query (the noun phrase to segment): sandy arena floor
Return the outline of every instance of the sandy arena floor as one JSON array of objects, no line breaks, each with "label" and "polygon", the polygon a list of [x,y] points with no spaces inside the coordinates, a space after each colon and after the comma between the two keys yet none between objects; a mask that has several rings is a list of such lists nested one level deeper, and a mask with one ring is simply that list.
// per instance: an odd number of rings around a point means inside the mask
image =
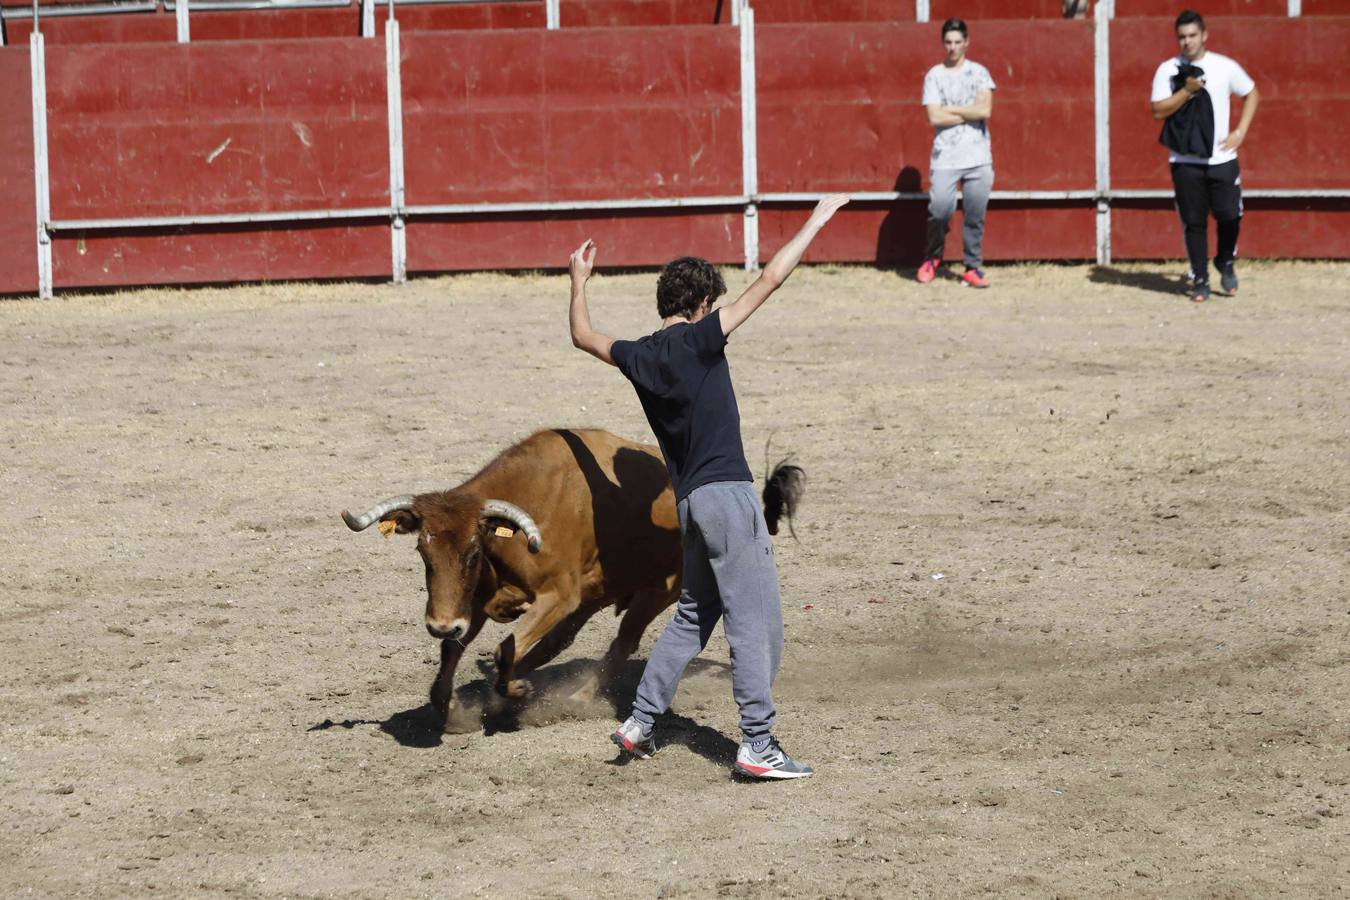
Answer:
[{"label": "sandy arena floor", "polygon": [[[607,702],[579,718],[553,715],[548,688],[598,657],[615,631],[612,617],[597,617],[566,654],[533,679],[542,696],[521,730],[440,735],[426,714],[437,649],[423,628],[424,576],[410,540],[349,533],[336,513],[395,494],[456,485],[502,448],[542,426],[594,425],[650,441],[638,404],[620,375],[570,347],[564,277],[478,275],[385,285],[313,285],[153,291],[0,303],[3,498],[10,518],[0,535],[0,897],[533,897],[1328,896],[1350,893],[1350,299],[1350,264],[1246,264],[1242,296],[1194,307],[1179,294],[1173,267],[997,267],[994,290],[977,293],[948,281],[923,288],[894,273],[831,266],[801,271],[730,345],[751,468],[762,470],[766,435],[810,473],[798,542],[777,541],[789,645],[776,691],[783,744],[820,770],[806,782],[750,786],[730,781],[736,719],[721,636],[690,670],[651,762],[617,765],[607,736],[630,699],[655,628]],[[651,273],[597,278],[591,301],[597,327],[630,337],[656,326]],[[459,669],[466,702],[482,702],[487,654],[508,628],[490,624]]]}]

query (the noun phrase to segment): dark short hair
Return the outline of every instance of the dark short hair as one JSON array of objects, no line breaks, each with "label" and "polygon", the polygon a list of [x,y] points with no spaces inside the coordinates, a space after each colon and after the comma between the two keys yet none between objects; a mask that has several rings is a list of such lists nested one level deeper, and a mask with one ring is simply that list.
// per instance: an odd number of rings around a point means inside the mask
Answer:
[{"label": "dark short hair", "polygon": [[953,31],[958,31],[964,37],[968,37],[968,29],[967,25],[962,19],[956,18],[950,18],[945,21],[942,26],[941,35],[945,38],[946,33]]},{"label": "dark short hair", "polygon": [[727,289],[720,272],[707,260],[696,257],[680,257],[666,264],[659,276],[657,287],[657,302],[658,314],[663,318],[678,315],[690,319],[705,302],[715,302]]},{"label": "dark short hair", "polygon": [[1174,28],[1179,28],[1184,25],[1197,24],[1202,32],[1207,30],[1202,15],[1193,10],[1187,9],[1181,12],[1176,18]]}]

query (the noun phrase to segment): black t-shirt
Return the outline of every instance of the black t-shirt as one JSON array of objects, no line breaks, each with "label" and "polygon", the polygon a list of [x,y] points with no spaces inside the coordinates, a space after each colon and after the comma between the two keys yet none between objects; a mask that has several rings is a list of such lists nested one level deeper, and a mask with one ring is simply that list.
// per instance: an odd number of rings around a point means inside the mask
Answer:
[{"label": "black t-shirt", "polygon": [[753,481],[742,446],[739,414],[724,349],[727,341],[720,324],[720,311],[715,311],[693,324],[676,324],[634,341],[614,341],[610,353],[620,371],[632,382],[663,453],[678,501],[702,485],[723,481]]}]

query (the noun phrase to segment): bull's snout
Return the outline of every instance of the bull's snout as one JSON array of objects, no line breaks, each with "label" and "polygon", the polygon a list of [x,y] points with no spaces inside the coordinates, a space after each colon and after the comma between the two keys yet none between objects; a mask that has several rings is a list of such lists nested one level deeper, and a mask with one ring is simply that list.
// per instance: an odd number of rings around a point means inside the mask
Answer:
[{"label": "bull's snout", "polygon": [[457,619],[447,622],[439,621],[427,618],[426,623],[427,630],[433,638],[455,640],[462,638],[467,633],[467,622],[463,619]]}]

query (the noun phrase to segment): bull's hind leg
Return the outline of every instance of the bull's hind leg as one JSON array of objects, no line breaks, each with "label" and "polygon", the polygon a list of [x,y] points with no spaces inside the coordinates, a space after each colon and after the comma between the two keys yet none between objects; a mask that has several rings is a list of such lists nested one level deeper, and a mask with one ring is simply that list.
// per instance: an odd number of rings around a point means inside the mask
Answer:
[{"label": "bull's hind leg", "polygon": [[455,671],[467,646],[476,636],[487,618],[481,609],[474,609],[468,630],[464,637],[458,640],[442,639],[440,652],[441,660],[440,668],[430,690],[430,703],[446,725],[450,725],[451,711],[457,706],[453,692],[453,681]]},{"label": "bull's hind leg", "polygon": [[626,612],[621,620],[618,633],[602,660],[594,676],[580,687],[571,697],[576,700],[585,701],[591,699],[599,686],[609,684],[618,673],[624,663],[637,649],[643,634],[651,622],[678,599],[680,592],[680,580],[672,575],[665,586],[640,590],[635,593]]},{"label": "bull's hind leg", "polygon": [[[589,615],[579,616],[579,621],[569,622],[574,616],[578,616],[579,598],[574,590],[563,593],[538,594],[529,610],[518,622],[513,633],[500,644],[496,652],[497,676],[496,689],[499,694],[518,700],[527,697],[530,692],[529,684],[516,676],[526,674],[551,659],[567,645]],[[552,636],[556,628],[560,634]]]}]

